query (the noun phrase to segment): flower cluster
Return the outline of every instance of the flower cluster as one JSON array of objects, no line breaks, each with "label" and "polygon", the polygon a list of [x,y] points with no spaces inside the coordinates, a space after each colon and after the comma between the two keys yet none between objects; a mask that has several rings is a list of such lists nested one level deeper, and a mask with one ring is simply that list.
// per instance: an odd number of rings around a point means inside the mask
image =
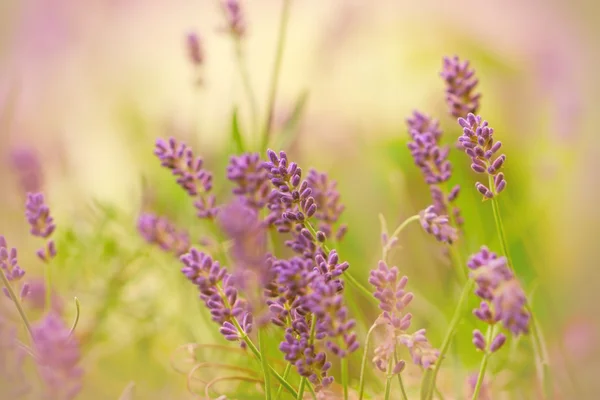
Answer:
[{"label": "flower cluster", "polygon": [[[412,140],[407,144],[415,163],[421,170],[426,182],[429,186],[433,202],[433,207],[430,211],[440,216],[453,215],[456,225],[462,225],[463,221],[458,207],[453,205],[459,194],[460,189],[459,185],[454,186],[449,194],[444,191],[444,184],[450,180],[452,173],[451,163],[448,159],[449,146],[440,146],[440,141],[442,134],[438,121],[418,111],[414,111],[412,117],[406,120],[409,133]],[[438,240],[445,241],[443,236],[436,236]],[[432,232],[426,228],[426,232]]]},{"label": "flower cluster", "polygon": [[[340,194],[337,190],[337,183],[329,179],[326,173],[320,173],[314,169],[311,169],[307,177],[308,187],[311,188],[313,197],[317,206],[317,211],[314,216],[318,223],[318,229],[325,234],[326,238],[334,235],[334,228],[344,210],[344,205],[340,203]],[[335,232],[335,237],[337,241],[341,240],[347,231],[347,225],[341,225]]]},{"label": "flower cluster", "polygon": [[204,61],[204,52],[201,39],[199,35],[195,33],[191,32],[186,37],[186,46],[188,53],[188,57],[191,63],[196,67],[201,66]]},{"label": "flower cluster", "polygon": [[447,217],[438,215],[435,210],[435,207],[432,205],[419,213],[421,225],[426,232],[434,236],[439,241],[451,244],[457,240],[457,230],[453,227],[451,225]]},{"label": "flower cluster", "polygon": [[470,113],[476,113],[479,107],[479,102],[482,94],[474,93],[478,80],[475,75],[475,71],[471,69],[468,61],[461,62],[457,56],[451,57],[445,57],[443,60],[443,69],[440,75],[444,80],[446,84],[446,100],[448,107],[449,113],[455,117],[463,117]]},{"label": "flower cluster", "polygon": [[459,117],[458,122],[463,129],[463,134],[459,137],[459,141],[467,155],[471,157],[472,163],[470,168],[477,173],[489,175],[494,186],[489,188],[480,182],[475,183],[477,190],[486,198],[491,198],[503,191],[506,187],[506,183],[503,172],[499,172],[507,157],[503,154],[496,156],[502,145],[500,141],[494,141],[493,137],[494,129],[488,126],[488,122],[473,114],[469,114],[466,118]]},{"label": "flower cluster", "polygon": [[44,398],[67,400],[73,399],[79,392],[82,386],[81,382],[83,371],[79,364],[81,356],[78,342],[59,316],[52,312],[44,317],[38,324],[32,327],[32,333],[38,368],[45,383],[46,392]]},{"label": "flower cluster", "polygon": [[[414,363],[427,369],[432,367],[436,362],[440,352],[433,348],[425,336],[425,330],[421,329],[411,334],[406,333],[411,324],[412,314],[404,312],[405,308],[409,305],[415,295],[404,290],[409,279],[405,276],[400,277],[397,266],[390,268],[384,261],[380,261],[377,268],[371,271],[369,281],[375,288],[374,297],[379,300],[379,307],[382,311],[380,322],[386,326],[386,340],[375,351],[374,363],[380,370],[385,371],[388,363],[394,354],[396,343],[401,343],[409,349]],[[404,365],[397,363],[392,370],[399,372],[403,369]]]},{"label": "flower cluster", "polygon": [[161,165],[171,170],[173,175],[177,177],[177,182],[191,197],[196,199],[194,204],[197,210],[198,217],[203,218],[212,218],[216,216],[218,210],[215,205],[216,199],[214,195],[210,194],[212,187],[212,173],[203,168],[203,159],[200,157],[194,157],[193,150],[184,143],[178,143],[176,139],[171,138],[167,141],[160,139],[157,140],[154,153],[161,161]]},{"label": "flower cluster", "polygon": [[[509,268],[505,257],[499,257],[484,246],[479,252],[471,256],[467,265],[471,271],[470,275],[475,280],[476,286],[475,294],[483,300],[480,305],[474,312],[475,316],[484,322],[492,326],[499,322],[507,329],[516,335],[528,332],[530,315],[526,308],[526,297],[517,279]],[[487,349],[491,352],[498,351],[507,339],[504,334],[498,333],[489,344],[481,331],[475,330],[473,337],[473,341],[476,347],[481,350]]]},{"label": "flower cluster", "polygon": [[19,266],[17,258],[17,248],[9,248],[6,240],[4,236],[0,236],[0,268],[6,277],[8,281],[16,281],[23,277],[26,272]]},{"label": "flower cluster", "polygon": [[184,230],[178,229],[168,218],[159,216],[149,213],[143,213],[138,219],[137,227],[139,232],[148,243],[158,245],[162,250],[173,253],[179,256],[188,251],[190,246],[190,241],[189,234]]},{"label": "flower cluster", "polygon": [[233,190],[233,194],[241,198],[245,204],[256,209],[261,209],[267,205],[270,195],[270,187],[268,173],[258,153],[246,153],[239,156],[231,156],[229,164],[227,168],[227,178],[235,183],[236,187]]},{"label": "flower cluster", "polygon": [[47,263],[56,256],[56,247],[54,241],[50,238],[56,227],[50,214],[49,208],[45,203],[43,193],[28,193],[25,207],[26,207],[25,215],[27,220],[31,227],[30,233],[34,236],[46,239],[45,246],[37,251],[38,257]]}]

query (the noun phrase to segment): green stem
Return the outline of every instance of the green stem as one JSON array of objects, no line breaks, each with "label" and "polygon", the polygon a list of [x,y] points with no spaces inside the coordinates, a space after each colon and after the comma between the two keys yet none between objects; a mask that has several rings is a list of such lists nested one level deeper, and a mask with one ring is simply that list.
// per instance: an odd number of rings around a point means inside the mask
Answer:
[{"label": "green stem", "polygon": [[[469,294],[472,290],[475,283],[471,278],[465,285],[463,289],[453,316],[442,343],[438,360],[435,364],[434,368],[431,372],[427,371],[423,381],[425,385],[424,396],[421,398],[429,399],[433,398],[433,394],[436,383],[436,378],[442,363],[449,348],[457,328],[463,317],[468,303]],[[426,376],[430,374],[432,376]]]},{"label": "green stem", "polygon": [[[291,370],[292,365],[289,363],[288,363],[285,368],[283,374],[283,379],[286,380],[287,380],[288,377]],[[284,385],[280,384],[275,397],[275,400],[277,400],[280,398],[282,390],[283,390],[283,386]]]},{"label": "green stem", "polygon": [[267,359],[266,352],[265,332],[259,328],[258,333],[259,344],[262,356],[261,359],[265,385],[265,400],[271,400],[272,396],[271,395],[271,384],[269,371],[269,367]]},{"label": "green stem", "polygon": [[282,5],[276,52],[273,67],[273,71],[271,77],[269,94],[267,106],[267,118],[263,130],[261,149],[264,152],[268,146],[269,140],[270,138],[278,85],[286,39],[287,27],[289,19],[291,0],[284,0]]},{"label": "green stem", "polygon": [[[262,364],[262,357],[260,352],[258,349],[243,330],[239,324],[236,318],[232,318],[232,322],[238,331],[238,333],[243,341],[244,341],[255,356]],[[296,398],[298,394],[292,386],[271,366],[270,366],[267,361],[266,366],[282,385]]]},{"label": "green stem", "polygon": [[[491,352],[487,348],[483,356],[475,388],[472,396],[472,400],[477,400],[479,397],[479,393],[483,384],[488,363]],[[486,344],[489,348],[493,336],[494,326],[489,326],[487,330],[486,337]]]},{"label": "green stem", "polygon": [[384,400],[388,400],[390,399],[391,387],[391,381],[393,376],[392,373],[393,363],[393,359],[394,358],[390,357],[386,373],[386,380],[385,391]]},{"label": "green stem", "polygon": [[365,379],[364,381],[365,373],[366,363],[368,352],[369,343],[371,335],[377,326],[376,324],[373,324],[368,331],[366,336],[361,365],[359,383],[359,395],[358,400],[363,400],[364,391]]},{"label": "green stem", "polygon": [[313,400],[317,400],[317,396],[313,386],[310,382],[307,385],[312,396]]},{"label": "green stem", "polygon": [[364,286],[350,274],[347,272],[342,276],[345,278],[368,298],[373,301],[377,300],[373,297],[373,293],[368,289]]},{"label": "green stem", "polygon": [[[530,313],[531,319],[531,324],[530,324],[532,336],[534,352],[541,366],[539,374],[541,378],[542,387],[546,390],[551,386],[549,382],[550,377],[549,370],[549,365],[547,357],[547,349],[543,340],[542,339],[542,334],[532,309],[531,308],[530,303],[527,299],[526,306],[526,310]],[[507,259],[509,267],[516,277],[513,263],[509,251],[499,205],[495,192],[492,198],[492,205],[495,222],[498,236],[500,240],[503,252]],[[489,174],[488,181],[490,188],[494,187],[493,177]]]},{"label": "green stem", "polygon": [[250,78],[244,58],[240,39],[236,37],[234,41],[236,58],[242,82],[250,109],[251,119],[251,130],[255,136],[258,132],[258,105],[254,91],[250,82]]},{"label": "green stem", "polygon": [[341,377],[343,389],[343,396],[344,400],[348,400],[348,361],[347,357],[343,357],[341,360]]},{"label": "green stem", "polygon": [[78,324],[80,316],[80,303],[77,297],[74,297],[75,304],[76,308],[76,312],[75,319],[71,328],[70,333],[69,331],[69,336],[72,336]]},{"label": "green stem", "polygon": [[301,400],[304,396],[304,392],[306,383],[306,377],[301,377],[300,383],[298,391],[298,395],[297,400]]},{"label": "green stem", "polygon": [[51,271],[50,264],[51,263],[47,262],[44,269],[45,281],[45,299],[46,311],[50,311],[52,307],[51,303],[52,299],[52,294]]},{"label": "green stem", "polygon": [[16,307],[27,330],[33,341],[33,336],[31,326],[22,306],[11,285],[4,273],[4,272],[0,267],[0,274],[4,286],[7,290],[9,295]]},{"label": "green stem", "polygon": [[[401,390],[402,398],[404,400],[408,400],[408,397],[406,392],[405,389],[401,375],[401,373],[399,373],[397,374],[399,385]],[[394,361],[397,365],[398,362],[398,359],[397,350],[395,347],[394,352]]]}]

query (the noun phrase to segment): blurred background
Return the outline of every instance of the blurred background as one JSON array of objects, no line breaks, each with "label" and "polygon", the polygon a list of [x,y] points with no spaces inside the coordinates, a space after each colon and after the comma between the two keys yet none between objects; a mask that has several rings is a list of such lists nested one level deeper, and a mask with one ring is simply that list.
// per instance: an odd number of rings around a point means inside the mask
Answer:
[{"label": "blurred background", "polygon": [[[379,213],[383,214],[391,228],[430,204],[429,192],[408,152],[405,120],[415,108],[440,119],[445,143],[454,143],[460,131],[446,111],[443,82],[439,76],[442,57],[455,54],[473,63],[483,92],[481,111],[505,146],[508,188],[500,200],[513,258],[544,329],[555,374],[556,398],[593,398],[592,378],[598,374],[597,255],[599,138],[597,130],[600,93],[598,46],[600,10],[595,1],[438,1],[293,0],[275,114],[276,139],[306,169],[313,166],[336,180],[347,210],[341,219],[349,225],[349,234],[339,250],[363,283],[380,255]],[[208,233],[194,217],[193,206],[152,154],[155,138],[174,136],[191,144],[215,173],[215,186],[226,199],[225,168],[231,148],[230,132],[232,108],[238,107],[242,132],[249,131],[250,119],[231,39],[220,30],[224,23],[218,0],[1,0],[0,11],[0,231],[18,251],[29,280],[43,277],[43,266],[34,255],[40,243],[29,235],[23,211],[28,184],[43,188],[57,224],[58,250],[54,282],[67,322],[75,315],[73,295],[81,300],[81,319],[76,333],[82,342],[85,383],[81,398],[116,399],[130,381],[136,382],[138,399],[190,399],[185,377],[170,360],[180,345],[193,342],[225,344],[196,299],[195,289],[182,278],[178,261],[145,243],[136,230],[137,215],[149,210],[171,218],[199,238]],[[454,293],[448,282],[452,273],[439,245],[414,225],[405,232],[393,259],[416,290],[415,323],[427,328],[433,345],[439,344],[452,311]],[[282,1],[278,0],[243,1],[248,30],[243,49],[262,118],[265,113]],[[499,252],[490,203],[480,203],[467,157],[453,150],[454,178],[464,188],[458,202],[465,218],[464,248],[471,254],[484,244]],[[470,343],[470,333],[477,323],[473,319],[461,325],[455,356],[459,363],[442,369],[441,384],[456,399],[468,374],[476,370],[480,358]],[[200,71],[190,63],[185,36],[192,31],[201,36],[205,58]],[[301,100],[305,102],[292,141],[280,138]],[[355,303],[362,337],[377,314]],[[497,392],[522,383],[503,373],[497,361]],[[522,381],[535,381],[535,372],[525,359]],[[535,383],[525,394],[498,398],[535,398]],[[571,397],[574,376],[581,395]]]}]

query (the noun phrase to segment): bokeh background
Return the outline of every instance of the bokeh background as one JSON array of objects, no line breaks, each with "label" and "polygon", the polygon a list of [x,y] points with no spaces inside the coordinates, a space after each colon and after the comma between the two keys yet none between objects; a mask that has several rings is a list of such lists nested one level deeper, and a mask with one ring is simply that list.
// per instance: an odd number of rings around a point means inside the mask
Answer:
[{"label": "bokeh background", "polygon": [[[275,114],[276,128],[286,127],[300,98],[306,101],[294,138],[284,144],[306,169],[313,166],[337,180],[346,210],[343,219],[351,228],[340,251],[363,282],[380,255],[379,213],[393,226],[429,205],[429,193],[408,153],[405,119],[415,108],[439,118],[448,144],[459,136],[455,121],[447,115],[440,72],[442,56],[456,54],[473,62],[483,95],[481,114],[494,126],[509,158],[505,169],[509,188],[500,200],[513,257],[544,329],[556,374],[557,398],[594,398],[593,378],[600,372],[597,323],[599,191],[597,173],[600,156],[597,112],[600,98],[598,40],[599,6],[593,1],[436,1],[294,0]],[[171,135],[189,142],[215,172],[216,186],[224,197],[230,186],[222,179],[229,152],[232,108],[238,107],[243,132],[249,125],[248,109],[236,67],[231,40],[218,29],[224,23],[216,0],[1,0],[0,7],[0,230],[19,250],[30,280],[44,275],[34,253],[39,243],[29,236],[24,215],[24,179],[40,179],[58,226],[59,257],[55,268],[55,284],[67,320],[74,315],[73,295],[79,297],[82,307],[78,332],[84,352],[85,386],[80,398],[116,399],[129,382],[135,382],[139,399],[187,399],[186,380],[168,361],[180,345],[191,342],[224,344],[195,299],[195,290],[182,279],[177,261],[144,243],[135,230],[138,213],[148,209],[171,218],[201,238],[207,231],[193,216],[193,207],[152,154],[155,138]],[[451,273],[439,246],[414,225],[404,233],[394,259],[418,293],[414,319],[428,330],[432,342],[439,345],[453,307]],[[263,117],[282,1],[277,0],[244,1],[248,30],[244,52]],[[453,151],[454,181],[464,186],[459,202],[466,220],[465,249],[474,253],[483,243],[499,251],[490,204],[480,202],[466,156]],[[459,332],[454,364],[442,370],[442,383],[451,398],[459,398],[466,375],[477,368],[479,357],[469,340],[476,321],[465,321]],[[500,393],[513,384],[529,387],[519,398],[533,398],[535,371],[525,368],[520,381],[499,371],[494,383]],[[201,35],[206,57],[201,72],[194,69],[186,55],[185,38],[190,31]],[[363,335],[376,314],[353,299]],[[580,397],[572,397],[573,384],[569,374],[578,382]],[[203,85],[195,84],[200,72]]]}]

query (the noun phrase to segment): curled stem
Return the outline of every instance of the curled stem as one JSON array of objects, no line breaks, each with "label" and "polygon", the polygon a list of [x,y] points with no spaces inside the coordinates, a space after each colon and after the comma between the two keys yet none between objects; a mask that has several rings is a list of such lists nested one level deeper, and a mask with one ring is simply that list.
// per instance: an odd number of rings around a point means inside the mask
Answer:
[{"label": "curled stem", "polygon": [[236,380],[241,381],[252,382],[263,383],[263,381],[259,379],[249,377],[245,376],[229,376],[225,377],[218,377],[212,380],[206,384],[205,389],[205,395],[207,399],[210,399],[210,388],[215,384],[219,382],[226,381]]},{"label": "curled stem", "polygon": [[365,343],[363,352],[363,356],[361,364],[359,383],[359,394],[358,399],[361,400],[363,399],[364,391],[365,379],[365,373],[366,363],[368,352],[369,343],[371,335],[377,326],[376,324],[373,324],[368,331],[365,339]]},{"label": "curled stem", "polygon": [[0,275],[3,284],[7,291],[9,296],[15,305],[20,316],[29,334],[33,341],[33,336],[31,326],[29,321],[20,302],[13,289],[12,286],[5,275],[3,270],[0,268]]},{"label": "curled stem", "polygon": [[[387,255],[391,249],[392,239],[397,238],[402,231],[412,222],[417,221],[421,218],[418,214],[410,217],[406,219],[403,223],[399,225],[396,229],[387,239],[387,243],[383,246],[382,255],[384,261],[387,261]],[[382,221],[382,226],[384,220],[380,217]],[[388,232],[383,232],[386,233]]]},{"label": "curled stem", "polygon": [[77,297],[74,297],[74,300],[76,308],[76,313],[74,322],[69,333],[69,337],[72,336],[78,324],[80,317],[80,303]]}]

